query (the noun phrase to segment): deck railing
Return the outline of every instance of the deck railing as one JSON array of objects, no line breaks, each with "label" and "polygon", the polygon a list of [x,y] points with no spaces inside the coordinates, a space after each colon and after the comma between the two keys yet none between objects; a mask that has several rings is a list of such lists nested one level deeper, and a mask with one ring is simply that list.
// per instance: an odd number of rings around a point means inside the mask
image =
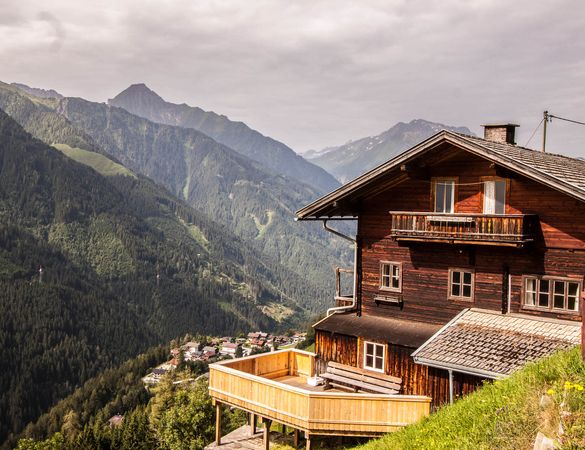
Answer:
[{"label": "deck railing", "polygon": [[209,392],[214,400],[284,424],[313,435],[339,435],[372,436],[390,432],[416,421],[429,414],[431,398],[423,396],[393,395],[335,392],[328,391],[320,392],[307,389],[274,380],[281,377],[298,376],[304,383],[304,377],[314,376],[315,364],[315,354],[292,349],[285,350],[217,363],[210,365]]},{"label": "deck railing", "polygon": [[537,228],[537,216],[521,214],[511,215],[473,214],[421,212],[391,212],[392,221],[391,236],[403,240],[429,240],[458,243],[476,242],[497,245],[521,245],[534,240]]}]

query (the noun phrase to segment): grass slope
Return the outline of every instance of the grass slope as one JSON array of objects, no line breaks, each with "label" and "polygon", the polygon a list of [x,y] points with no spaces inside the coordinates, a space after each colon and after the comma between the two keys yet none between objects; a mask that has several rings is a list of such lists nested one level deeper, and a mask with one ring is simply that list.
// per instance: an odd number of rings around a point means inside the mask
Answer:
[{"label": "grass slope", "polygon": [[118,176],[116,175],[127,176],[137,178],[135,174],[121,164],[116,163],[105,156],[98,153],[78,148],[72,147],[66,144],[53,144],[52,146],[70,158],[95,170],[103,176]]},{"label": "grass slope", "polygon": [[[580,356],[580,347],[571,350],[559,353],[530,365],[506,379],[487,384],[476,392],[439,411],[425,420],[377,440],[356,448],[356,450],[412,449],[531,449],[538,431],[556,440],[560,448],[585,448],[585,365]],[[560,428],[564,429],[564,433],[559,433]]]}]

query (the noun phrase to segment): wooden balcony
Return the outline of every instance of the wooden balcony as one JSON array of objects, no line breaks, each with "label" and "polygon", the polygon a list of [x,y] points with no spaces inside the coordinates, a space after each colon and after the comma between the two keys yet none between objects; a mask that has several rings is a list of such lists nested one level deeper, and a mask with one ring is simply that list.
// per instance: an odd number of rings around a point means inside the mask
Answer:
[{"label": "wooden balcony", "polygon": [[324,391],[322,386],[314,387],[307,384],[307,378],[313,376],[315,371],[315,354],[298,350],[290,349],[211,364],[209,376],[209,392],[214,401],[235,407],[269,420],[275,421],[303,432],[308,436],[346,435],[359,436],[375,436],[394,431],[404,426],[415,422],[429,414],[431,398],[422,396],[352,393],[330,390]]},{"label": "wooden balcony", "polygon": [[457,244],[475,244],[512,246],[521,247],[535,239],[538,222],[537,215],[499,215],[477,214],[459,214],[424,212],[391,212],[392,226],[390,235],[398,240],[442,242]]}]

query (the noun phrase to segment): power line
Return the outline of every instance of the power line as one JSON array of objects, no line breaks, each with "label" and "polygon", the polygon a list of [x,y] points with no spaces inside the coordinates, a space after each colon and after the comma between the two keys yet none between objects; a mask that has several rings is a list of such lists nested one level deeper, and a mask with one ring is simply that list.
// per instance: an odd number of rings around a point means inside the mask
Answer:
[{"label": "power line", "polygon": [[544,121],[546,119],[543,117],[537,126],[532,133],[530,137],[524,146],[524,147],[528,147],[529,144],[538,130]]},{"label": "power line", "polygon": [[557,119],[573,123],[583,125],[585,125],[585,122],[582,122],[570,119],[564,118],[550,114],[548,114],[548,117]]}]

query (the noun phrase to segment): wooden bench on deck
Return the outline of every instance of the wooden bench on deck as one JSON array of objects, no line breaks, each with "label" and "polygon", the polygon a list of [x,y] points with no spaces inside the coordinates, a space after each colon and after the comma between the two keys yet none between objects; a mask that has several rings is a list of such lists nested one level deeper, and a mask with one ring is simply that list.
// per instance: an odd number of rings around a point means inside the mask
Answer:
[{"label": "wooden bench on deck", "polygon": [[365,370],[355,367],[333,362],[329,362],[325,373],[318,375],[326,381],[325,390],[332,387],[359,392],[365,392],[383,394],[398,394],[402,386],[402,379],[400,378]]}]

